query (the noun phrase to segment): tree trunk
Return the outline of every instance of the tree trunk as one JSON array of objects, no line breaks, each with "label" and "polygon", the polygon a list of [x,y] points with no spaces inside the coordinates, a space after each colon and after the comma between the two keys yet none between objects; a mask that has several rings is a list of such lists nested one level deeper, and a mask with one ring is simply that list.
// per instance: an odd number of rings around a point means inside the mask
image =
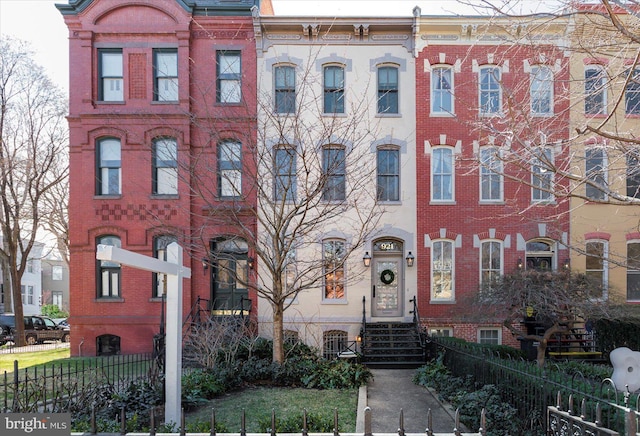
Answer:
[{"label": "tree trunk", "polygon": [[284,343],[283,320],[283,315],[284,311],[282,303],[273,305],[273,361],[282,364],[284,361]]},{"label": "tree trunk", "polygon": [[15,325],[14,341],[15,345],[19,347],[25,345],[24,328],[24,319],[23,304],[21,290],[21,280],[18,274],[12,274],[11,286],[14,305]]},{"label": "tree trunk", "polygon": [[545,358],[547,346],[547,338],[540,340],[537,349],[537,357],[536,355],[537,364],[539,368],[543,368],[545,363]]}]

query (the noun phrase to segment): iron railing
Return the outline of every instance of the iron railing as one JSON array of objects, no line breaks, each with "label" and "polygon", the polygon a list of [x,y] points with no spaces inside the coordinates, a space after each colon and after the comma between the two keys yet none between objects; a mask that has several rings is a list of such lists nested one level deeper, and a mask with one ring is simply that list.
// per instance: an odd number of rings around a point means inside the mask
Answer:
[{"label": "iron railing", "polygon": [[[571,397],[577,402],[584,402],[584,407],[580,414],[582,421],[595,422],[601,427],[624,434],[631,395],[620,393],[610,379],[606,379],[600,383],[593,382],[580,374],[568,375],[556,366],[549,369],[541,368],[530,362],[501,358],[480,348],[475,344],[466,344],[439,337],[433,339],[444,351],[444,363],[454,376],[465,377],[471,376],[475,383],[480,386],[492,384],[498,387],[503,400],[517,409],[519,418],[531,422],[539,422],[538,428],[548,427],[548,407],[557,404],[557,396]],[[635,399],[636,407],[640,401],[640,397]]]},{"label": "iron railing", "polygon": [[[374,432],[372,427],[373,411],[368,405],[362,410],[363,420],[363,431],[356,433],[339,433],[339,419],[337,409],[334,409],[333,424],[333,433],[311,433],[315,436],[373,436]],[[486,436],[486,420],[485,411],[481,410],[480,427],[477,433],[461,433],[460,416],[459,410],[455,412],[454,421],[454,427],[450,433],[437,433],[437,436]],[[240,433],[225,433],[226,436],[247,436],[246,416],[244,409],[240,412]],[[136,434],[141,436],[146,435],[155,436],[157,432],[155,409],[151,408],[150,413],[150,431]],[[427,426],[424,433],[420,433],[421,436],[436,436],[433,430],[433,421],[431,408],[426,413]],[[200,435],[204,433],[186,433],[185,428],[185,416],[183,411],[180,418],[179,432],[169,433],[162,432],[163,435]],[[307,412],[304,408],[299,433],[292,433],[304,436],[309,436],[310,432],[308,427]],[[272,408],[271,415],[271,433],[251,433],[252,436],[276,436],[276,413]],[[113,436],[113,433],[98,433],[94,409],[92,410],[90,422],[90,435],[105,435]],[[208,435],[216,436],[216,418],[215,409],[211,409]],[[123,407],[120,412],[120,434],[124,436],[127,432],[126,412]],[[409,434],[405,432],[404,415],[401,408],[399,414],[398,436],[405,436]]]}]

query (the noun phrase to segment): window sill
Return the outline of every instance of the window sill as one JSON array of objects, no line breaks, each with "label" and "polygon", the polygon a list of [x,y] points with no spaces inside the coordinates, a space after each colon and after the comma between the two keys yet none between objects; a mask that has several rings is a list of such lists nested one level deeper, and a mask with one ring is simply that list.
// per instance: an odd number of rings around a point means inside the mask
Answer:
[{"label": "window sill", "polygon": [[553,113],[532,113],[530,114],[532,118],[551,118],[555,116],[555,113],[551,112]]},{"label": "window sill", "polygon": [[481,205],[490,205],[488,206],[495,205],[503,205],[505,204],[504,200],[500,199],[502,200],[480,200],[479,203]]},{"label": "window sill", "polygon": [[95,298],[94,301],[96,303],[124,303],[126,299],[119,297],[101,297],[99,298]]},{"label": "window sill", "polygon": [[448,200],[444,201],[436,200],[431,200],[429,204],[432,205],[436,206],[439,205],[455,205],[457,204],[455,200]]},{"label": "window sill", "polygon": [[117,200],[122,198],[122,195],[120,194],[115,195],[111,194],[112,195],[94,195],[94,199],[97,200]]},{"label": "window sill", "polygon": [[441,304],[456,304],[456,303],[455,299],[451,300],[439,300],[431,299],[429,303],[432,304],[440,305]]},{"label": "window sill", "polygon": [[215,104],[216,106],[225,107],[239,107],[243,106],[242,102],[216,102]]},{"label": "window sill", "polygon": [[584,113],[584,117],[586,118],[593,119],[603,119],[608,117],[608,114],[603,113],[599,113],[595,114]]},{"label": "window sill", "polygon": [[453,118],[457,115],[454,113],[447,113],[431,112],[430,115],[430,117],[438,118],[442,117],[443,118]]},{"label": "window sill", "polygon": [[347,305],[348,303],[349,302],[345,299],[323,299],[321,303],[321,304],[325,305]]},{"label": "window sill", "polygon": [[179,100],[171,101],[162,101],[154,100],[150,103],[153,105],[177,105],[179,104]]},{"label": "window sill", "polygon": [[104,105],[123,105],[127,103],[124,101],[107,101],[97,100],[99,101],[95,101],[95,103],[97,106]]},{"label": "window sill", "polygon": [[391,206],[402,206],[402,201],[398,200],[378,200],[376,203],[380,205]]},{"label": "window sill", "polygon": [[[151,302],[155,302],[154,303],[158,302],[162,302],[163,300],[163,298],[161,297],[152,297],[147,301]],[[166,302],[166,297],[165,300],[164,298],[165,302]]]},{"label": "window sill", "polygon": [[343,112],[344,113],[322,113],[321,115],[324,117],[329,117],[346,118],[347,116],[347,114]]},{"label": "window sill", "polygon": [[150,197],[152,199],[166,199],[164,200],[171,199],[178,199],[180,198],[178,194],[151,194]]},{"label": "window sill", "polygon": [[482,118],[499,118],[504,117],[504,113],[500,112],[495,112],[497,113],[479,113],[479,117]]},{"label": "window sill", "polygon": [[555,200],[531,200],[531,204],[534,205],[553,205],[557,204]]},{"label": "window sill", "polygon": [[402,115],[399,113],[378,113],[377,112],[376,117],[381,118],[402,118]]}]

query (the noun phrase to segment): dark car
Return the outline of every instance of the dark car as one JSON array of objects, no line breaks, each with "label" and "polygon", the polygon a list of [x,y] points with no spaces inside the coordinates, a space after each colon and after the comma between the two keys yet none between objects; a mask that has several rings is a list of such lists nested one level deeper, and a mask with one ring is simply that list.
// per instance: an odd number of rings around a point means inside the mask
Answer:
[{"label": "dark car", "polygon": [[[68,326],[61,326],[57,324],[49,317],[37,315],[25,315],[24,320],[25,338],[27,344],[32,345],[48,341],[56,341],[69,342],[70,338],[70,330]],[[0,317],[0,345],[10,341],[14,342],[15,324],[15,316],[12,314],[2,314]]]}]

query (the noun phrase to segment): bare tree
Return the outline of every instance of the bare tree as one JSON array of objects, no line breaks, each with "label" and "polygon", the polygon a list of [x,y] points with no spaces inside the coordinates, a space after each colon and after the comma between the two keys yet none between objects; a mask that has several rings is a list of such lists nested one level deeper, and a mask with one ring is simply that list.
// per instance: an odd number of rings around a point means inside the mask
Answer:
[{"label": "bare tree", "polygon": [[[192,255],[202,255],[223,274],[256,291],[260,299],[268,303],[272,309],[274,346],[273,361],[284,361],[284,313],[300,292],[330,286],[328,292],[343,293],[344,280],[357,280],[362,277],[355,269],[348,276],[344,271],[354,264],[351,253],[361,248],[365,240],[376,227],[383,210],[376,202],[375,159],[371,157],[370,145],[380,131],[367,107],[376,107],[363,97],[355,100],[347,116],[322,116],[322,96],[314,95],[313,90],[319,79],[312,74],[310,67],[298,75],[295,100],[277,102],[267,94],[257,96],[258,116],[241,121],[230,115],[221,125],[219,117],[213,122],[200,121],[197,127],[208,142],[194,152],[188,173],[192,194],[198,206],[191,211],[204,211],[197,219],[202,225],[193,232]],[[244,276],[242,272],[225,270],[227,254],[210,250],[208,228],[228,229],[227,236],[248,245],[249,256],[257,266],[255,275]],[[349,235],[348,244],[320,244],[327,231],[335,228]],[[216,159],[225,159],[229,164],[225,171],[215,172]],[[214,145],[227,142],[228,146],[216,156]],[[278,113],[279,104],[291,105],[286,113]],[[240,154],[251,157],[240,167],[232,164],[242,162]],[[242,150],[234,145],[234,141],[242,144]],[[232,201],[219,202],[222,196]],[[240,130],[247,133],[229,135]],[[313,58],[306,62],[312,66]]]},{"label": "bare tree", "polygon": [[50,211],[44,202],[45,196],[58,186],[67,183],[67,132],[65,119],[66,109],[64,96],[47,77],[41,67],[35,64],[28,46],[19,40],[3,37],[0,42],[0,226],[2,237],[0,256],[8,269],[3,271],[10,279],[12,303],[16,318],[16,345],[24,344],[23,305],[21,294],[21,280],[26,268],[32,248],[36,242],[37,235]]},{"label": "bare tree", "polygon": [[[518,270],[513,273],[500,276],[494,281],[484,286],[474,299],[473,303],[477,313],[485,317],[502,320],[504,326],[513,334],[522,339],[538,342],[536,361],[540,367],[544,366],[546,350],[549,341],[555,334],[570,334],[575,327],[584,325],[586,320],[611,319],[620,314],[620,306],[610,300],[602,299],[602,286],[584,274],[573,273],[568,270],[557,271]],[[538,331],[533,330],[525,334],[522,330],[521,324],[523,320],[527,320],[539,327]]]}]

